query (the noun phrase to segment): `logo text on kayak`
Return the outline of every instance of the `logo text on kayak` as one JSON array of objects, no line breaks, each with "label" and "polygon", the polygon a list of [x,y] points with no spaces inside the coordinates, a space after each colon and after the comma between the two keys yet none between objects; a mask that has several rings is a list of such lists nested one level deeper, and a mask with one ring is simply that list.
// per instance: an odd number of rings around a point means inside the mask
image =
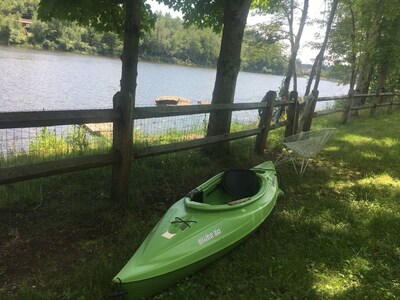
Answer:
[{"label": "logo text on kayak", "polygon": [[198,241],[197,241],[199,245],[202,245],[207,242],[220,235],[221,233],[221,231],[218,227],[216,230],[215,228],[212,232],[208,233],[200,238],[199,237]]}]

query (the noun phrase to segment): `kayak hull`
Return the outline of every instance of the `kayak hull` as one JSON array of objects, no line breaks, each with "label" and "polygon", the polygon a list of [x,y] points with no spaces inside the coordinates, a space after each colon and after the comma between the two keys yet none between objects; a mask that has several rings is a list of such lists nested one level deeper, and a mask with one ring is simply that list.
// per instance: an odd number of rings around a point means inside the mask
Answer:
[{"label": "kayak hull", "polygon": [[141,299],[149,297],[156,294],[159,291],[165,290],[181,279],[205,267],[230,251],[243,241],[243,239],[223,249],[219,252],[205,258],[192,264],[169,273],[139,281],[125,282],[120,283],[117,278],[113,280],[116,285],[116,292],[119,296],[120,299]]},{"label": "kayak hull", "polygon": [[227,193],[220,188],[223,174],[218,174],[194,190],[196,195],[194,197],[186,196],[178,201],[167,211],[123,269],[117,274],[113,280],[117,287],[117,294],[122,295],[122,299],[137,299],[150,296],[168,287],[178,280],[202,268],[223,255],[242,241],[264,221],[272,210],[281,191],[278,186],[274,165],[270,162],[266,162],[251,169],[256,173],[259,184],[258,192],[253,196],[233,201]]}]

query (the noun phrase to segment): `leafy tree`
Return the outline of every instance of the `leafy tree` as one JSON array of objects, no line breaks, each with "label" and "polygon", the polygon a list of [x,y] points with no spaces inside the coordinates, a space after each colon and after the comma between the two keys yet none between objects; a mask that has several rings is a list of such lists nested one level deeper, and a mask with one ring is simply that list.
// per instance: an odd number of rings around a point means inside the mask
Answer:
[{"label": "leafy tree", "polygon": [[268,73],[283,75],[287,64],[284,58],[282,51],[285,47],[279,42],[280,38],[276,38],[275,34],[270,32],[271,26],[267,26],[264,24],[257,24],[245,32],[242,50],[242,69],[250,71]]},{"label": "leafy tree", "polygon": [[[280,92],[280,97],[287,99],[289,98],[289,87],[293,76],[293,81],[294,90],[297,90],[296,61],[302,35],[305,25],[307,17],[309,4],[309,0],[304,0],[302,8],[293,0],[272,0],[268,2],[260,0],[254,2],[253,6],[257,9],[258,12],[264,14],[272,14],[274,18],[273,24],[281,24],[281,28],[287,23],[287,32],[282,36],[290,41],[290,55],[285,75]],[[295,35],[295,10],[301,9],[301,15],[299,21],[297,33]]]},{"label": "leafy tree", "polygon": [[37,21],[33,23],[32,22],[31,31],[31,35],[29,38],[29,42],[34,45],[42,45],[46,39],[46,33],[48,29],[47,24],[44,22]]},{"label": "leafy tree", "polygon": [[[251,0],[224,0],[207,2],[192,0],[185,1],[175,0],[157,0],[166,4],[171,8],[182,11],[184,20],[188,24],[194,24],[200,27],[210,27],[217,31],[223,26],[220,52],[217,65],[217,71],[212,100],[212,104],[233,103],[236,85],[237,76],[240,68],[240,61],[241,47],[248,13],[250,8]],[[207,130],[207,136],[213,136],[230,132],[231,112],[214,112],[210,114],[209,122]],[[229,145],[225,144],[224,146],[216,148],[216,147],[209,148],[209,153],[220,154],[229,151]]]},{"label": "leafy tree", "polygon": [[[372,90],[378,93],[382,91],[395,89],[398,68],[394,67],[399,64],[399,54],[400,50],[399,39],[399,26],[400,2],[393,0],[381,0],[377,1],[369,0],[347,0],[342,3],[340,9],[339,18],[332,35],[332,40],[330,44],[330,54],[333,59],[345,66],[351,64],[350,90],[355,88],[358,93],[365,94]],[[357,101],[356,106],[361,105],[366,102],[366,97]],[[380,98],[374,99],[374,101],[379,102]]]},{"label": "leafy tree", "polygon": [[306,88],[305,95],[309,95],[311,87],[315,75],[315,81],[313,90],[318,90],[320,79],[322,64],[330,33],[336,12],[337,7],[340,0],[332,0],[331,6],[325,32],[324,39],[320,48],[320,50],[316,57],[310,73],[309,79]]},{"label": "leafy tree", "polygon": [[102,36],[100,40],[100,45],[99,54],[103,55],[114,56],[115,56],[121,52],[121,43],[119,37],[116,33],[110,32],[105,32]]}]

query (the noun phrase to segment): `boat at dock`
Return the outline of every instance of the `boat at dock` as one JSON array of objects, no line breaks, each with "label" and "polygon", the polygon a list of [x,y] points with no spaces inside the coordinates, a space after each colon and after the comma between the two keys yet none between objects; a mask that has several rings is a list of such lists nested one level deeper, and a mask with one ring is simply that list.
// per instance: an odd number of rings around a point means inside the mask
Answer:
[{"label": "boat at dock", "polygon": [[192,104],[190,100],[187,98],[176,96],[161,96],[155,99],[155,101],[157,106],[161,106],[186,105],[190,105]]}]

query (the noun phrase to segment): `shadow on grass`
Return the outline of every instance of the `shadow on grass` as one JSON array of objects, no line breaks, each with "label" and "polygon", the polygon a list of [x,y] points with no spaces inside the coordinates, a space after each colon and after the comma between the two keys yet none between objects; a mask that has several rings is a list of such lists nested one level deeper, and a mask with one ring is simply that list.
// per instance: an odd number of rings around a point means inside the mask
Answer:
[{"label": "shadow on grass", "polygon": [[277,227],[282,228],[274,239],[284,239],[287,243],[283,250],[287,259],[293,262],[293,269],[303,270],[304,266],[296,263],[301,258],[306,261],[307,272],[302,274],[307,277],[306,282],[312,282],[312,289],[319,298],[341,298],[345,299],[372,298],[395,298],[400,296],[400,287],[398,279],[400,275],[399,256],[400,205],[397,200],[400,192],[400,181],[383,174],[383,180],[378,174],[373,178],[364,178],[358,173],[352,172],[348,177],[341,178],[340,184],[336,186],[329,161],[323,161],[328,167],[325,171],[319,167],[310,169],[303,178],[291,176],[291,182],[283,182],[283,190],[287,184],[291,192],[286,194],[277,207],[278,222]]},{"label": "shadow on grass", "polygon": [[[349,126],[341,126],[317,160],[313,161],[303,177],[298,177],[290,164],[279,166],[280,186],[285,192],[272,213],[256,232],[229,254],[192,276],[186,278],[154,299],[318,299],[322,298],[345,299],[395,299],[400,297],[400,238],[399,167],[397,131],[390,124],[398,124],[399,116],[387,120],[373,120],[372,125],[366,121],[350,122]],[[135,161],[132,168],[130,203],[126,205],[117,205],[108,199],[110,168],[53,177],[0,188],[1,206],[0,281],[5,282],[0,288],[0,297],[22,299],[102,299],[109,290],[110,280],[130,257],[170,205],[211,176],[230,167],[250,167],[270,158],[255,156],[252,152],[254,141],[237,144],[237,148],[247,153],[215,161],[199,156],[196,151],[191,151]],[[390,127],[383,132],[371,128],[383,125]],[[271,139],[277,147],[278,139],[271,132]],[[375,155],[366,156],[360,154],[366,149]],[[367,133],[366,124],[371,127]]]}]

